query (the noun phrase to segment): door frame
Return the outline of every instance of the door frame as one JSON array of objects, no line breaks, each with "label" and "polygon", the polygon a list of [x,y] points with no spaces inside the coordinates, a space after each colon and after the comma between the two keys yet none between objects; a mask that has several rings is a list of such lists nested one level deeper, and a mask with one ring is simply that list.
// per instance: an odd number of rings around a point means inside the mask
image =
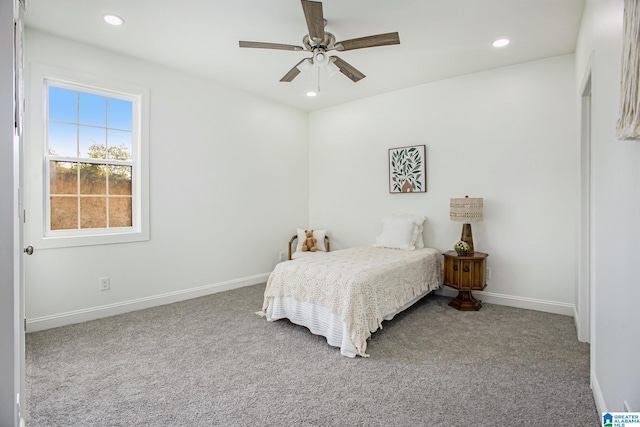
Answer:
[{"label": "door frame", "polygon": [[579,341],[591,343],[593,338],[592,328],[593,324],[593,306],[594,258],[595,249],[594,240],[594,195],[593,174],[594,170],[591,116],[592,106],[592,55],[587,65],[585,73],[580,89],[580,181],[580,195],[578,264],[576,309],[577,317],[576,321]]}]

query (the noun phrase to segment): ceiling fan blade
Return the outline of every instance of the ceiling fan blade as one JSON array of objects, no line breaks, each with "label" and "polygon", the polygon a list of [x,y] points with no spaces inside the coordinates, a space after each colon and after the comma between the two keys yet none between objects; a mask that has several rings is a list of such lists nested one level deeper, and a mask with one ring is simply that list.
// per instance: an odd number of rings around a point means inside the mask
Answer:
[{"label": "ceiling fan blade", "polygon": [[261,42],[243,41],[239,41],[239,47],[244,48],[256,48],[271,49],[282,50],[301,51],[305,49],[300,46],[284,44],[270,43]]},{"label": "ceiling fan blade", "polygon": [[301,72],[298,68],[299,65],[303,62],[307,60],[308,60],[308,58],[304,58],[299,62],[280,79],[280,82],[290,82],[294,80],[300,73]]},{"label": "ceiling fan blade", "polygon": [[370,36],[347,40],[335,43],[335,49],[339,51],[345,51],[357,49],[381,46],[389,45],[400,44],[400,41],[398,32],[392,32],[394,33],[389,33]]},{"label": "ceiling fan blade", "polygon": [[330,58],[339,69],[342,73],[354,82],[357,82],[362,79],[366,77],[365,75],[349,64],[345,61],[336,56],[332,56]]},{"label": "ceiling fan blade", "polygon": [[301,0],[302,5],[305,16],[310,38],[317,43],[321,43],[324,39],[325,35],[324,28],[325,21],[323,15],[322,2],[305,0]]}]

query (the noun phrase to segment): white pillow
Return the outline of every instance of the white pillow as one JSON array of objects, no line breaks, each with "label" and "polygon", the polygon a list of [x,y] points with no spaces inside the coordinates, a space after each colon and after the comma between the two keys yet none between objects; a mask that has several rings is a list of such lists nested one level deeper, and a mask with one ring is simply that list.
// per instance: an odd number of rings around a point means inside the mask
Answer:
[{"label": "white pillow", "polygon": [[418,233],[417,238],[415,242],[415,249],[422,249],[426,246],[424,245],[423,232],[424,228],[423,224],[427,217],[417,215],[407,214],[397,214],[394,216],[400,217],[413,218],[417,220],[419,225]]},{"label": "white pillow", "polygon": [[[318,251],[326,252],[326,249],[324,241],[325,240],[326,230],[313,230],[313,235],[317,240],[315,245]],[[304,229],[299,229],[298,227],[297,232],[297,241],[296,252],[302,251],[302,247],[306,239],[306,234]]]},{"label": "white pillow", "polygon": [[416,249],[422,249],[426,246],[424,245],[423,232],[424,228],[422,222],[418,227],[418,235],[415,244]]},{"label": "white pillow", "polygon": [[408,250],[412,250],[416,249],[416,241],[418,237],[420,227],[419,226],[420,222],[418,218],[405,216],[395,216],[386,218],[383,222],[383,232],[377,237],[375,246],[379,247],[394,248]]}]

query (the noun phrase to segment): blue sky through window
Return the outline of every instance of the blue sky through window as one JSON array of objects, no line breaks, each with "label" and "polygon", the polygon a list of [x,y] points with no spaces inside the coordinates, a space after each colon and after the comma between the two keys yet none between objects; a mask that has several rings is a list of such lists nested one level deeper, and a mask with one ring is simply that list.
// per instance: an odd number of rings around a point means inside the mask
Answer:
[{"label": "blue sky through window", "polygon": [[93,144],[109,147],[120,147],[131,156],[132,152],[132,123],[133,105],[132,101],[67,89],[53,86],[49,86],[48,91],[48,142],[49,154],[68,157],[89,157],[88,153],[89,147]]},{"label": "blue sky through window", "polygon": [[80,116],[80,123],[82,124],[106,127],[106,109],[107,97],[85,93],[80,93],[80,106],[79,110]]},{"label": "blue sky through window", "polygon": [[78,92],[51,86],[49,88],[49,120],[53,121],[74,122],[74,123],[78,121],[77,112],[78,114]]}]

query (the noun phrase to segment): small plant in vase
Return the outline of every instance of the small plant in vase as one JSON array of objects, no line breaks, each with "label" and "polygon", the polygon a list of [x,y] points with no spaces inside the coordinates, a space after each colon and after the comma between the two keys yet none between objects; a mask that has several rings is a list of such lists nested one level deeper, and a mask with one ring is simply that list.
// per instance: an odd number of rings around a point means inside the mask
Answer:
[{"label": "small plant in vase", "polygon": [[455,243],[454,248],[458,255],[466,255],[468,251],[470,248],[469,244],[463,241],[459,241]]}]

